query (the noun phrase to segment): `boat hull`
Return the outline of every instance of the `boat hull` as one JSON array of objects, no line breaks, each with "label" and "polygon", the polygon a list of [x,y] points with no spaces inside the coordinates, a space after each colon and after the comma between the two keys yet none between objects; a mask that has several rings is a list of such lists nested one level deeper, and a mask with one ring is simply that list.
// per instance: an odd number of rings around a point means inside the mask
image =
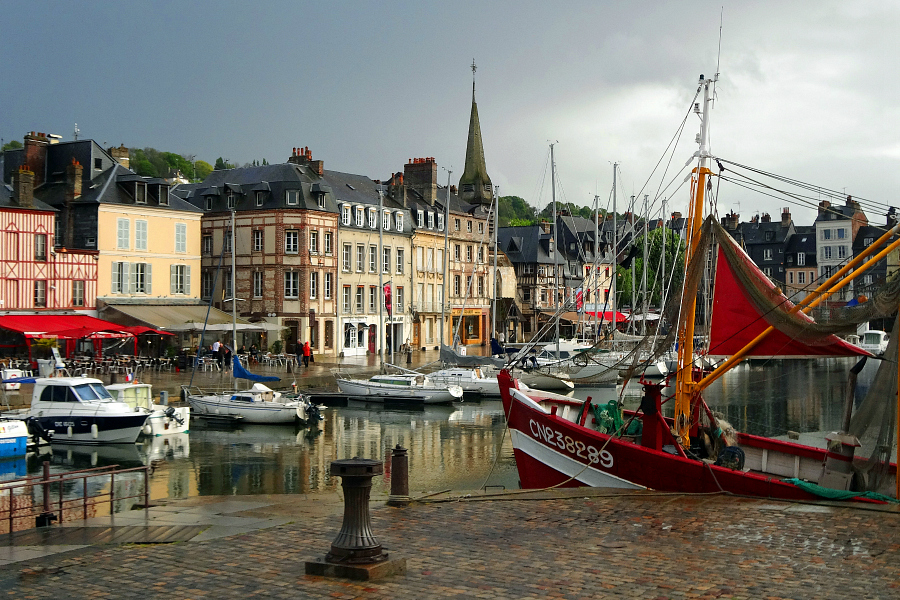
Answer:
[{"label": "boat hull", "polygon": [[375,383],[365,380],[359,380],[337,379],[337,383],[341,392],[355,399],[372,402],[404,402],[426,404],[447,404],[458,400],[448,389],[439,389],[417,388],[410,386],[399,386]]},{"label": "boat hull", "polygon": [[189,431],[190,423],[190,411],[189,407],[179,407],[175,408],[175,413],[171,418],[165,414],[164,407],[160,407],[151,412],[145,424],[144,429],[145,435],[156,436],[185,433]]},{"label": "boat hull", "polygon": [[193,412],[199,416],[209,416],[238,418],[243,422],[265,424],[305,422],[306,418],[305,410],[300,406],[293,403],[289,404],[276,402],[242,402],[232,401],[230,393],[223,395],[188,395],[187,399]]},{"label": "boat hull", "polygon": [[105,444],[134,443],[142,431],[147,418],[147,413],[132,413],[115,415],[105,414],[81,414],[73,413],[59,416],[48,415],[34,416],[45,430],[54,432],[52,440],[54,444]]}]

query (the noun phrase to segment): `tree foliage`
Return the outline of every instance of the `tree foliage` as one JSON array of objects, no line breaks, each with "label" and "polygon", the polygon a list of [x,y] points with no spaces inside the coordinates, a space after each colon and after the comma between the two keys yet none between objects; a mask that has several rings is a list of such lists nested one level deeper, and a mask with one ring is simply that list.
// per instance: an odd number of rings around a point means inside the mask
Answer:
[{"label": "tree foliage", "polygon": [[3,145],[1,150],[4,151],[22,148],[23,144],[17,140],[11,140],[11,141]]},{"label": "tree foliage", "polygon": [[[660,307],[664,282],[668,289],[668,294],[679,293],[684,274],[684,246],[675,232],[667,228],[658,228],[649,233],[648,240],[649,259],[645,262],[643,255],[643,236],[636,238],[637,253],[633,261],[636,298],[633,301],[631,293],[632,269],[618,266],[616,285],[619,306],[633,306],[634,302],[643,303],[641,288],[645,263],[647,267],[647,293],[649,306]],[[665,247],[665,274],[661,274],[661,267],[664,245]]]},{"label": "tree foliage", "polygon": [[192,162],[190,158],[176,153],[161,151],[148,147],[143,149],[132,148],[129,152],[130,164],[131,169],[141,176],[168,178],[174,177],[179,174],[191,181],[201,181],[212,171],[212,167],[204,161],[196,161]]},{"label": "tree foliage", "polygon": [[236,168],[236,165],[230,163],[221,157],[218,157],[215,162],[214,170],[225,170],[232,169]]},{"label": "tree foliage", "polygon": [[[581,206],[570,203],[564,203],[556,202],[558,217],[563,210],[567,211],[573,216],[577,216],[592,220],[593,213],[593,209],[587,206]],[[552,220],[553,204],[551,201],[538,215],[540,219]],[[600,210],[602,214],[604,211]]]},{"label": "tree foliage", "polygon": [[536,223],[535,209],[529,205],[524,199],[516,196],[504,196],[499,198],[499,227],[530,225]]}]

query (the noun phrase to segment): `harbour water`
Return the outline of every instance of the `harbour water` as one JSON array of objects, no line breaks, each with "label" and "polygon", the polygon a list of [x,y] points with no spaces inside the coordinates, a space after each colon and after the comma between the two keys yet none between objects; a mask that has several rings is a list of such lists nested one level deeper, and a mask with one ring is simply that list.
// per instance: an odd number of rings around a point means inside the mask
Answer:
[{"label": "harbour water", "polygon": [[[390,449],[399,444],[409,451],[410,492],[415,495],[446,490],[476,490],[485,485],[499,489],[515,489],[519,484],[500,400],[485,400],[422,408],[395,408],[359,402],[326,409],[319,427],[244,425],[234,428],[216,428],[194,417],[190,433],[143,439],[137,444],[100,447],[52,446],[18,464],[15,473],[0,473],[5,478],[39,473],[43,460],[50,460],[54,472],[114,464],[126,467],[151,464],[151,498],[182,498],[211,495],[306,494],[334,493],[340,482],[328,476],[328,467],[332,460],[353,457],[387,459]],[[847,387],[847,373],[853,361],[832,359],[812,361],[773,361],[764,365],[744,364],[715,383],[705,394],[706,402],[740,431],[769,436],[831,431],[839,428]],[[638,406],[641,388],[635,381],[626,387],[577,388],[572,395],[603,403],[620,395],[628,409]],[[283,373],[283,385],[296,380],[300,389],[322,388],[334,383],[323,364],[302,373]],[[144,380],[154,384],[154,390],[167,389],[175,400],[187,374],[147,374]],[[878,365],[869,364],[860,376],[857,395],[863,394]],[[373,493],[387,493],[390,486],[389,461],[384,476],[375,479]],[[225,383],[228,374],[201,374],[199,383]],[[340,366],[363,374],[374,369],[374,361]],[[666,388],[664,398],[673,391]]]}]

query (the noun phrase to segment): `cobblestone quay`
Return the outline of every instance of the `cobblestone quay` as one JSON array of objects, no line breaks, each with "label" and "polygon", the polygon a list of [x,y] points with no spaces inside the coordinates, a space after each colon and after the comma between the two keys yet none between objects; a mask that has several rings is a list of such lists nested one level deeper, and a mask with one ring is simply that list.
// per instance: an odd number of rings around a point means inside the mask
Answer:
[{"label": "cobblestone quay", "polygon": [[710,496],[694,497],[645,493],[618,494],[583,489],[491,500],[476,499],[388,508],[373,501],[372,524],[386,550],[408,561],[407,575],[364,583],[304,575],[304,561],[323,555],[340,526],[340,515],[296,507],[295,522],[246,534],[200,542],[138,546],[97,546],[1,567],[0,596],[19,598],[165,598],[169,600],[205,598],[351,598],[417,599],[440,598],[818,598],[900,598],[900,513],[885,511]]}]

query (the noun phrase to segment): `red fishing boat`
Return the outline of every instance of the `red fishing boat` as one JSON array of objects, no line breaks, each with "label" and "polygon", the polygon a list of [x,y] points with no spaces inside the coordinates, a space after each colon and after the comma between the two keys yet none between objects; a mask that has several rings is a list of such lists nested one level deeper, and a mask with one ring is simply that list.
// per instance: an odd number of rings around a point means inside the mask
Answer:
[{"label": "red fishing boat", "polygon": [[[703,401],[702,391],[747,356],[870,356],[866,351],[835,336],[837,329],[815,321],[806,314],[899,246],[897,225],[816,288],[799,305],[792,304],[713,218],[703,219],[704,193],[711,175],[707,133],[712,83],[701,76],[698,94],[704,98],[698,163],[692,175],[685,277],[680,307],[676,307],[678,354],[675,394],[663,400],[664,384],[643,382],[644,394],[638,411],[623,411],[615,401],[602,406],[522,388],[505,369],[498,378],[522,489],[584,486],[641,489],[693,493],[725,492],[750,496],[787,499],[829,498],[888,503],[898,497],[896,463],[890,462],[892,430],[897,431],[897,328],[886,356],[896,357],[875,380],[893,380],[893,395],[880,413],[871,409],[851,426],[852,394],[846,407],[842,430],[828,435],[827,450],[745,433],[722,431],[725,426]],[[716,268],[709,346],[712,353],[731,357],[707,375],[694,368],[694,327],[699,278],[714,247]],[[872,315],[876,304],[896,310],[900,283],[896,283],[879,302],[842,318],[841,324]],[[878,437],[870,456],[862,456],[860,438]],[[664,417],[663,403],[674,402],[674,417]]]}]

